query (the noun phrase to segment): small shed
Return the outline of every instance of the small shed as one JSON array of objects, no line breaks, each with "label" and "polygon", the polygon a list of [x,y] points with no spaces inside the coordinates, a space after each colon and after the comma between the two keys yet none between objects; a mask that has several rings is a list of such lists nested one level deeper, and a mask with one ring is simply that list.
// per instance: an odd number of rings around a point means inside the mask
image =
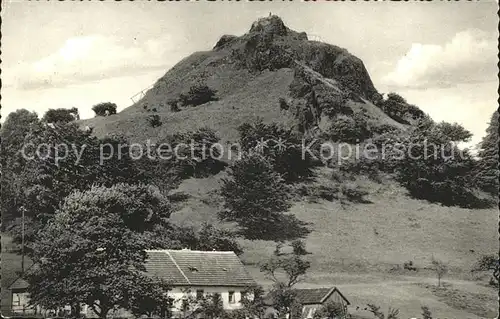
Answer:
[{"label": "small shed", "polygon": [[[334,302],[342,305],[345,312],[347,312],[347,308],[350,304],[347,298],[335,287],[330,287],[328,288],[312,288],[292,289],[295,293],[297,301],[302,305],[302,319],[308,319],[313,318],[314,314],[320,307],[329,303],[330,302]],[[273,306],[272,298],[269,294],[266,298],[266,304],[271,307]],[[272,311],[266,311],[267,314],[272,316]]]}]

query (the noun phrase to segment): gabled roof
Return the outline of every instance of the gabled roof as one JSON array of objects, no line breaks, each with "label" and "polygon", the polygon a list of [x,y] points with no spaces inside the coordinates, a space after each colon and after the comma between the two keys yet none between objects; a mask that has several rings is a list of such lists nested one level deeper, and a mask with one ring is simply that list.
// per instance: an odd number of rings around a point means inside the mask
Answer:
[{"label": "gabled roof", "polygon": [[293,289],[299,302],[304,305],[313,304],[321,304],[325,302],[330,296],[332,294],[337,291],[342,298],[348,303],[348,301],[340,292],[336,287],[326,288],[302,289]]},{"label": "gabled roof", "polygon": [[[322,288],[292,289],[295,293],[298,302],[303,305],[308,305],[321,304],[325,303],[330,296],[336,291],[341,297],[341,298],[345,300],[346,304],[350,304],[343,294],[335,287],[331,287],[329,288]],[[273,297],[271,293],[266,296],[265,301],[266,304],[272,306],[274,302],[273,301]]]},{"label": "gabled roof", "polygon": [[23,278],[19,277],[13,281],[8,287],[8,289],[13,290],[23,290],[28,288],[29,286],[28,282],[26,282]]},{"label": "gabled roof", "polygon": [[254,286],[256,283],[246,270],[244,266],[238,257],[234,252],[208,251],[176,250],[147,250],[148,259],[145,266],[148,274],[165,280],[174,286],[234,286],[241,287]]}]

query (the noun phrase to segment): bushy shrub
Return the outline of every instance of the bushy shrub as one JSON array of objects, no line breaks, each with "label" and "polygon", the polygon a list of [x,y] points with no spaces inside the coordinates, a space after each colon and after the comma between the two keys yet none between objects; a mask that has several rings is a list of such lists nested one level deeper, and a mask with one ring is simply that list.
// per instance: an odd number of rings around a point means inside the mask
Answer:
[{"label": "bushy shrub", "polygon": [[421,109],[414,105],[410,104],[408,104],[407,107],[408,112],[412,117],[413,119],[417,120],[422,118],[426,115],[425,114]]},{"label": "bushy shrub", "polygon": [[114,103],[108,102],[104,102],[93,106],[92,109],[95,112],[96,116],[106,116],[116,114],[117,110],[117,105]]},{"label": "bushy shrub", "polygon": [[354,144],[364,140],[370,136],[370,132],[367,125],[366,121],[360,116],[349,117],[347,116],[337,116],[332,122],[330,127],[327,132],[327,136],[332,140],[336,142],[345,142]]},{"label": "bushy shrub", "polygon": [[207,102],[217,100],[216,95],[217,91],[209,87],[205,84],[197,84],[190,87],[189,91],[185,94],[180,94],[179,99],[183,105],[187,105],[196,106],[207,103]]},{"label": "bushy shrub", "polygon": [[284,98],[280,97],[279,100],[280,109],[283,110],[288,110],[290,106],[289,106],[287,102]]},{"label": "bushy shrub", "polygon": [[405,124],[409,124],[410,123],[406,120],[410,118],[416,120],[423,118],[426,114],[416,106],[410,104],[401,96],[395,93],[389,93],[387,99],[378,102],[377,106],[381,107],[382,110],[392,118],[398,122]]},{"label": "bushy shrub", "polygon": [[315,164],[312,157],[308,152],[305,152],[303,159],[302,150],[302,142],[301,137],[297,132],[281,126],[276,123],[264,124],[261,118],[253,123],[244,123],[238,128],[242,150],[246,152],[258,152],[265,156],[271,163],[274,170],[282,175],[286,182],[292,182],[307,178],[312,175],[312,168]]},{"label": "bushy shrub", "polygon": [[391,133],[395,132],[399,129],[389,124],[381,124],[383,125],[376,126],[372,128],[372,132],[376,134],[380,134]]},{"label": "bushy shrub", "polygon": [[160,119],[160,116],[156,114],[152,115],[151,115],[147,118],[150,125],[155,128],[156,127],[161,126],[163,124]]},{"label": "bushy shrub", "polygon": [[347,105],[348,97],[347,95],[330,90],[328,91],[324,91],[317,94],[318,105],[322,113],[331,118],[334,118],[336,115],[341,114],[352,115],[352,111]]},{"label": "bushy shrub", "polygon": [[79,119],[79,113],[77,108],[75,107],[76,108],[66,109],[62,108],[56,109],[49,109],[45,114],[42,119],[43,122],[50,123],[67,123]]},{"label": "bushy shrub", "polygon": [[404,269],[412,271],[417,271],[417,268],[414,266],[413,261],[409,260],[409,261],[404,263],[403,266]]},{"label": "bushy shrub", "polygon": [[476,165],[474,157],[466,150],[461,150],[453,143],[454,134],[450,135],[443,131],[440,126],[430,121],[426,121],[418,124],[417,126],[403,142],[406,152],[401,153],[397,160],[396,168],[398,180],[408,189],[411,195],[417,198],[441,203],[448,206],[459,206],[467,208],[480,207],[488,207],[488,201],[477,196],[474,183],[470,175]]}]

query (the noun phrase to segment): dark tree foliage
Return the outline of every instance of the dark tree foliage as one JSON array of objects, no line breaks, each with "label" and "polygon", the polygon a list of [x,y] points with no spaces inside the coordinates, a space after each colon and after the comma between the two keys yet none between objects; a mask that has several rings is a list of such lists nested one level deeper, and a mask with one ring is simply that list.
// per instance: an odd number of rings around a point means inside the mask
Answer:
[{"label": "dark tree foliage", "polygon": [[171,212],[171,206],[168,200],[156,187],[143,185],[133,186],[125,184],[117,184],[111,187],[97,186],[85,191],[75,191],[65,199],[53,218],[39,234],[32,257],[36,265],[27,273],[26,278],[29,283],[30,302],[50,310],[68,305],[86,304],[101,318],[106,318],[109,311],[118,307],[132,310],[136,313],[150,313],[162,310],[158,308],[159,303],[167,302],[165,294],[170,289],[166,283],[146,275],[144,264],[147,256],[145,250],[150,248],[149,237],[145,235],[157,227],[168,226]]},{"label": "dark tree foliage", "polygon": [[473,271],[491,271],[492,273],[492,277],[490,283],[495,286],[499,286],[500,274],[500,260],[498,256],[499,255],[483,255],[477,262],[472,270]]},{"label": "dark tree foliage", "polygon": [[422,311],[422,319],[433,319],[432,314],[428,307],[427,306],[423,306],[421,307]]},{"label": "dark tree foliage", "polygon": [[79,113],[77,108],[66,109],[64,108],[60,108],[56,109],[49,109],[44,115],[42,119],[43,122],[50,123],[67,123],[71,122],[75,120],[79,120]]},{"label": "dark tree foliage", "polygon": [[151,126],[151,127],[155,128],[161,126],[163,124],[161,120],[159,115],[155,114],[148,116],[147,120]]},{"label": "dark tree foliage", "polygon": [[243,308],[240,310],[241,318],[263,318],[266,310],[268,306],[265,301],[265,293],[264,289],[260,286],[253,287],[249,287],[244,291],[242,293],[242,297],[241,301]]},{"label": "dark tree foliage", "polygon": [[197,308],[196,313],[203,314],[204,318],[211,319],[217,319],[223,317],[225,313],[223,306],[223,301],[221,295],[217,293],[208,295],[200,300]]},{"label": "dark tree foliage", "polygon": [[407,103],[405,99],[399,95],[395,93],[389,93],[386,100],[379,103],[383,111],[387,114],[392,118],[397,121],[404,124],[410,124],[406,119],[412,118],[410,119],[417,120],[423,118],[425,115],[425,113],[415,106]]},{"label": "dark tree foliage", "polygon": [[257,154],[253,154],[235,162],[231,167],[228,178],[223,180],[221,195],[225,198],[224,210],[219,213],[219,218],[224,221],[236,222],[240,228],[239,233],[244,237],[251,240],[259,239],[280,241],[304,236],[308,233],[307,224],[297,219],[292,215],[283,214],[291,207],[289,189],[279,174],[274,171],[270,162],[265,158]]},{"label": "dark tree foliage", "polygon": [[33,125],[37,125],[39,121],[37,114],[24,109],[20,109],[9,114],[2,125],[0,130],[1,144],[1,158],[0,156],[2,170],[1,183],[0,202],[2,214],[2,227],[4,227],[12,222],[12,220],[21,215],[19,202],[21,204],[24,191],[20,181],[24,179],[26,159],[23,158],[19,152],[23,148],[25,140]]},{"label": "dark tree foliage", "polygon": [[498,113],[496,110],[492,116],[484,138],[482,140],[480,144],[480,149],[478,155],[479,159],[477,163],[477,166],[474,171],[475,173],[474,179],[478,187],[494,196],[498,196],[499,180],[499,171],[498,167],[499,155],[499,132]]},{"label": "dark tree foliage", "polygon": [[371,132],[368,128],[367,123],[361,115],[354,115],[353,117],[345,116],[339,116],[333,120],[330,127],[324,137],[336,142],[344,142],[353,144],[358,143],[366,139],[371,136]]},{"label": "dark tree foliage", "polygon": [[216,95],[217,91],[209,87],[205,84],[202,83],[191,86],[188,92],[179,96],[179,99],[182,104],[188,106],[197,106],[212,101],[217,100]]},{"label": "dark tree foliage", "polygon": [[335,302],[331,301],[319,307],[319,308],[314,314],[313,318],[316,319],[323,319],[328,318],[326,319],[344,318],[342,317],[346,315],[346,312],[342,304]]},{"label": "dark tree foliage", "polygon": [[226,164],[219,159],[222,158],[221,149],[217,146],[220,139],[216,131],[210,128],[205,127],[194,131],[177,133],[167,138],[165,142],[172,146],[173,153],[172,160],[179,169],[178,175],[183,178],[194,177],[204,177],[216,174],[226,167]]},{"label": "dark tree foliage", "polygon": [[396,166],[399,181],[409,190],[411,195],[418,198],[441,203],[448,206],[475,207],[482,207],[488,204],[477,196],[474,191],[474,185],[470,177],[470,173],[475,166],[475,160],[468,151],[459,149],[454,142],[460,136],[464,137],[468,135],[464,129],[447,130],[448,125],[436,125],[428,120],[420,121],[418,125],[404,142],[405,151],[399,154]]},{"label": "dark tree foliage", "polygon": [[[305,256],[309,254],[306,250],[304,241],[298,240],[294,240],[291,244],[292,248],[292,252],[286,253],[282,251],[282,243],[278,243],[272,257],[267,261],[260,264],[260,271],[263,272],[268,279],[272,280],[276,287],[287,288],[291,288],[304,279],[305,274],[310,267],[310,262],[305,259]],[[283,279],[279,277],[278,272],[283,272],[285,275]]]},{"label": "dark tree foliage", "polygon": [[[65,197],[76,190],[87,190],[94,184],[109,186],[122,182],[133,184],[147,182],[147,176],[139,171],[130,155],[128,145],[124,140],[117,137],[111,137],[101,140],[80,129],[74,124],[70,123],[63,125],[46,125],[42,124],[33,126],[25,138],[24,156],[20,156],[24,162],[22,172],[18,177],[19,188],[23,190],[18,199],[17,204],[16,218],[20,217],[19,209],[24,209],[29,221],[35,222],[25,226],[35,233],[37,225],[43,225],[49,220]],[[20,241],[19,221],[12,225],[11,231],[15,244]],[[29,242],[27,246],[29,252]]]},{"label": "dark tree foliage", "polygon": [[396,309],[389,307],[387,314],[387,317],[380,309],[380,307],[372,304],[368,304],[369,311],[378,319],[398,319],[399,313],[399,309]]},{"label": "dark tree foliage", "polygon": [[105,116],[112,115],[117,113],[117,106],[115,103],[109,102],[105,102],[94,105],[91,109],[95,112],[96,116]]},{"label": "dark tree foliage", "polygon": [[316,163],[312,157],[308,152],[302,153],[302,140],[298,133],[291,129],[287,129],[275,123],[266,124],[259,118],[255,123],[244,123],[238,128],[242,150],[246,152],[258,152],[267,158],[271,163],[275,172],[279,173],[287,183],[294,182],[312,176],[312,169]]},{"label": "dark tree foliage", "polygon": [[471,132],[466,130],[464,127],[457,123],[452,123],[444,122],[444,121],[437,124],[436,125],[436,129],[440,130],[442,134],[444,134],[450,141],[455,142],[464,142],[469,141],[472,136]]},{"label": "dark tree foliage", "polygon": [[172,233],[164,235],[166,240],[164,245],[174,243],[179,249],[188,248],[192,250],[209,251],[215,250],[220,251],[231,251],[238,255],[242,255],[243,251],[237,240],[237,238],[234,232],[227,229],[221,228],[209,223],[203,223],[198,229],[188,226],[179,226],[173,229]]}]

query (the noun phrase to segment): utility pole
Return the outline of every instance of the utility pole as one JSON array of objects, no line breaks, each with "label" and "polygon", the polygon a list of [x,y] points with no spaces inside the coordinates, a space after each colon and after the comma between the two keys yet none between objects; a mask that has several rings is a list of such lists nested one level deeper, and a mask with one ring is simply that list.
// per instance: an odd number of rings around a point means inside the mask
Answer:
[{"label": "utility pole", "polygon": [[24,248],[25,242],[24,244],[25,238],[25,208],[23,207],[21,207],[22,217],[22,222],[21,220],[22,225],[21,244],[21,253],[22,257],[21,262],[21,273],[24,274]]}]

